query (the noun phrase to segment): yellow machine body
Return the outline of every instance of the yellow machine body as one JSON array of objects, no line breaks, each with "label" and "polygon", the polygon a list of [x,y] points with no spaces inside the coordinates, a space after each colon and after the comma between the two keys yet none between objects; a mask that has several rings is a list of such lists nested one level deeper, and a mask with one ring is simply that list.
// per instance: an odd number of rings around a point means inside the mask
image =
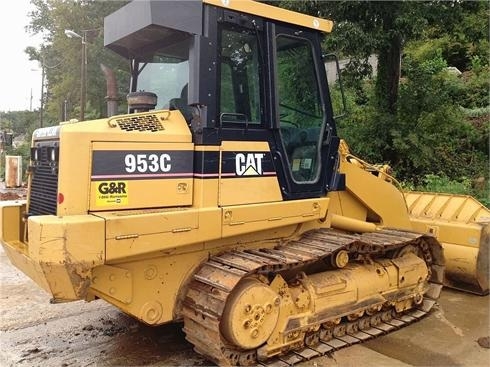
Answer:
[{"label": "yellow machine body", "polygon": [[[369,329],[402,313],[419,308],[408,320],[414,320],[427,312],[435,301],[424,297],[437,298],[442,282],[443,260],[439,245],[410,232],[411,226],[402,193],[393,185],[345,159],[340,160],[339,171],[350,177],[345,190],[321,198],[281,201],[279,183],[276,177],[255,174],[229,177],[220,169],[213,178],[196,175],[153,179],[146,188],[144,178],[137,181],[101,178],[93,167],[99,151],[117,152],[124,139],[129,139],[125,152],[154,152],[163,149],[172,153],[165,163],[173,164],[173,153],[210,151],[217,154],[221,164],[227,152],[267,152],[268,146],[262,142],[225,141],[218,147],[194,146],[188,139],[188,127],[179,111],[159,111],[88,122],[61,125],[55,134],[62,142],[59,153],[60,175],[64,168],[69,174],[71,184],[59,184],[57,215],[38,215],[25,218],[30,202],[5,202],[0,206],[1,240],[10,261],[52,295],[52,302],[101,298],[151,326],[184,319],[187,336],[197,350],[219,364],[248,364],[252,361],[264,360],[307,345],[312,347],[330,343],[343,335]],[[150,118],[159,120],[165,128],[161,133],[129,132],[120,128],[124,119],[143,120]],[[222,322],[206,336],[194,319],[197,309],[223,313]],[[200,340],[216,340],[217,345],[231,343],[241,351],[226,354],[202,345]],[[271,280],[253,268],[261,263],[276,270],[284,269]],[[112,187],[116,191],[119,182],[125,182],[124,190],[103,194],[98,188]],[[211,287],[196,290],[196,279],[202,280]],[[233,289],[226,301],[219,301],[221,292]],[[79,160],[75,168],[70,163],[82,154],[92,158]],[[398,228],[401,232],[380,231],[382,227]],[[207,302],[204,306],[196,306],[196,298]],[[275,256],[266,251],[281,251],[281,257]],[[237,170],[242,160],[239,154],[235,161]],[[363,233],[369,237],[357,237],[351,233]],[[375,247],[382,244],[388,249],[380,251]],[[422,259],[433,258],[430,266]],[[269,261],[282,258],[276,265]],[[417,247],[421,240],[426,247]],[[310,247],[300,248],[304,242]],[[214,296],[206,296],[208,289]],[[207,319],[198,315],[200,322]]]},{"label": "yellow machine body", "polygon": [[[489,292],[489,280],[490,272],[489,267],[490,257],[489,253],[490,241],[490,210],[471,196],[441,193],[406,191],[404,194],[411,228],[417,232],[430,234],[438,239],[443,246],[446,266],[444,285],[455,289],[486,296]],[[352,156],[347,145],[344,141],[340,148],[340,155],[356,166],[370,172],[380,181],[396,183],[395,179],[389,175],[390,167],[386,166],[379,167],[363,161],[359,158]],[[393,214],[401,213],[405,209],[397,208]]]},{"label": "yellow machine body", "polygon": [[[92,161],[99,151],[143,151],[168,150],[194,153],[187,124],[178,111],[162,111],[80,123],[65,124],[59,127],[59,137],[64,142],[60,147],[60,169],[69,179],[60,182],[58,192],[64,199],[57,207],[57,215],[32,216],[25,221],[26,204],[22,202],[3,202],[1,208],[2,242],[10,260],[53,296],[53,302],[59,302],[100,297],[149,324],[162,324],[179,318],[179,297],[187,280],[199,265],[211,255],[235,248],[273,247],[280,241],[294,238],[311,229],[333,227],[353,232],[372,232],[380,225],[394,228],[411,229],[402,194],[390,183],[380,181],[369,173],[345,161],[341,162],[340,171],[353,178],[345,191],[332,193],[322,198],[287,201],[281,200],[279,184],[276,177],[254,175],[231,178],[218,174],[213,178],[184,177],[146,180],[102,179],[93,174]],[[261,142],[240,142],[226,141],[219,147],[195,147],[200,151],[214,151],[220,156],[229,151],[253,152],[269,150],[268,145]],[[165,129],[157,133],[131,133],[121,129],[119,122],[129,118],[141,121],[146,117],[159,119]],[[124,182],[125,193],[104,194],[97,189],[104,183],[103,189]],[[380,220],[376,223],[366,221],[374,208]],[[375,200],[379,192],[391,200]],[[130,143],[122,143],[129,136]]]}]

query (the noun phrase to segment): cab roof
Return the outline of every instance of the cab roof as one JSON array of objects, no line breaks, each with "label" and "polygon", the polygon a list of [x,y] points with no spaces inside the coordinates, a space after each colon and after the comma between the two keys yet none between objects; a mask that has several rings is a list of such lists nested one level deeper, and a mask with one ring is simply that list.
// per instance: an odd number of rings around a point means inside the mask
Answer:
[{"label": "cab roof", "polygon": [[251,0],[202,0],[202,2],[208,4],[245,13],[283,22],[301,26],[325,32],[331,32],[333,25],[332,21],[280,8],[255,1]]},{"label": "cab roof", "polygon": [[148,1],[133,1],[106,17],[104,21],[104,45],[124,57],[129,58],[144,55],[163,45],[169,45],[188,38],[192,35],[201,35],[203,27],[203,4],[214,6],[281,22],[325,32],[330,32],[333,25],[331,21],[299,13],[250,0],[168,0],[162,1],[150,0]]}]

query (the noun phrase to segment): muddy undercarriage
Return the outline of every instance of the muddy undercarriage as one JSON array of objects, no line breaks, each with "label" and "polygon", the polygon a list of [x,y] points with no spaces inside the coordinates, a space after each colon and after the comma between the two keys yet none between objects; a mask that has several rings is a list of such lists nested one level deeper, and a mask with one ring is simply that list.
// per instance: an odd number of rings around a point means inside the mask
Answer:
[{"label": "muddy undercarriage", "polygon": [[274,249],[232,251],[212,258],[195,274],[184,304],[184,330],[197,351],[220,365],[253,365],[259,363],[270,366],[296,363],[374,337],[412,322],[426,314],[434,304],[442,287],[444,263],[440,245],[431,237],[399,230],[386,230],[358,235],[333,230],[321,229],[306,233],[300,239],[279,245]]}]

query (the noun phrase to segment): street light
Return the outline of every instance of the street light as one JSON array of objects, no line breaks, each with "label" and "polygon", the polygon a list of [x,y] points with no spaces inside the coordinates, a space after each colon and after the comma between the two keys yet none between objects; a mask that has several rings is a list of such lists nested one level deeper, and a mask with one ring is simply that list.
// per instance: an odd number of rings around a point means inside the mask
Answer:
[{"label": "street light", "polygon": [[82,31],[84,36],[82,36],[75,32],[71,30],[65,30],[64,32],[67,37],[72,38],[80,38],[82,46],[81,53],[82,51],[81,58],[81,79],[80,112],[80,121],[84,120],[85,107],[86,93],[86,68],[87,64],[86,51],[86,31]]},{"label": "street light", "polygon": [[83,37],[78,34],[75,32],[71,30],[65,30],[64,32],[67,37],[72,38],[81,38],[83,41]]}]

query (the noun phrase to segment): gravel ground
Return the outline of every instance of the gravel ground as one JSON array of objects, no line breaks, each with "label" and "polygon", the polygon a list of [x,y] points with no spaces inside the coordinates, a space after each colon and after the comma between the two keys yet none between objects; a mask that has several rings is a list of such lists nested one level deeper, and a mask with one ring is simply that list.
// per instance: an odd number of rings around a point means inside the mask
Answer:
[{"label": "gravel ground", "polygon": [[[91,303],[79,302],[60,304],[49,304],[49,296],[24,275],[10,264],[4,252],[0,249],[0,366],[160,366],[203,366],[212,364],[192,351],[192,346],[186,341],[180,323],[156,327],[148,327],[123,314],[113,307],[100,300]],[[304,366],[490,366],[490,351],[488,347],[489,323],[489,297],[475,296],[444,289],[439,304],[429,316],[414,324],[382,337],[335,352],[330,356],[303,363]]]}]

